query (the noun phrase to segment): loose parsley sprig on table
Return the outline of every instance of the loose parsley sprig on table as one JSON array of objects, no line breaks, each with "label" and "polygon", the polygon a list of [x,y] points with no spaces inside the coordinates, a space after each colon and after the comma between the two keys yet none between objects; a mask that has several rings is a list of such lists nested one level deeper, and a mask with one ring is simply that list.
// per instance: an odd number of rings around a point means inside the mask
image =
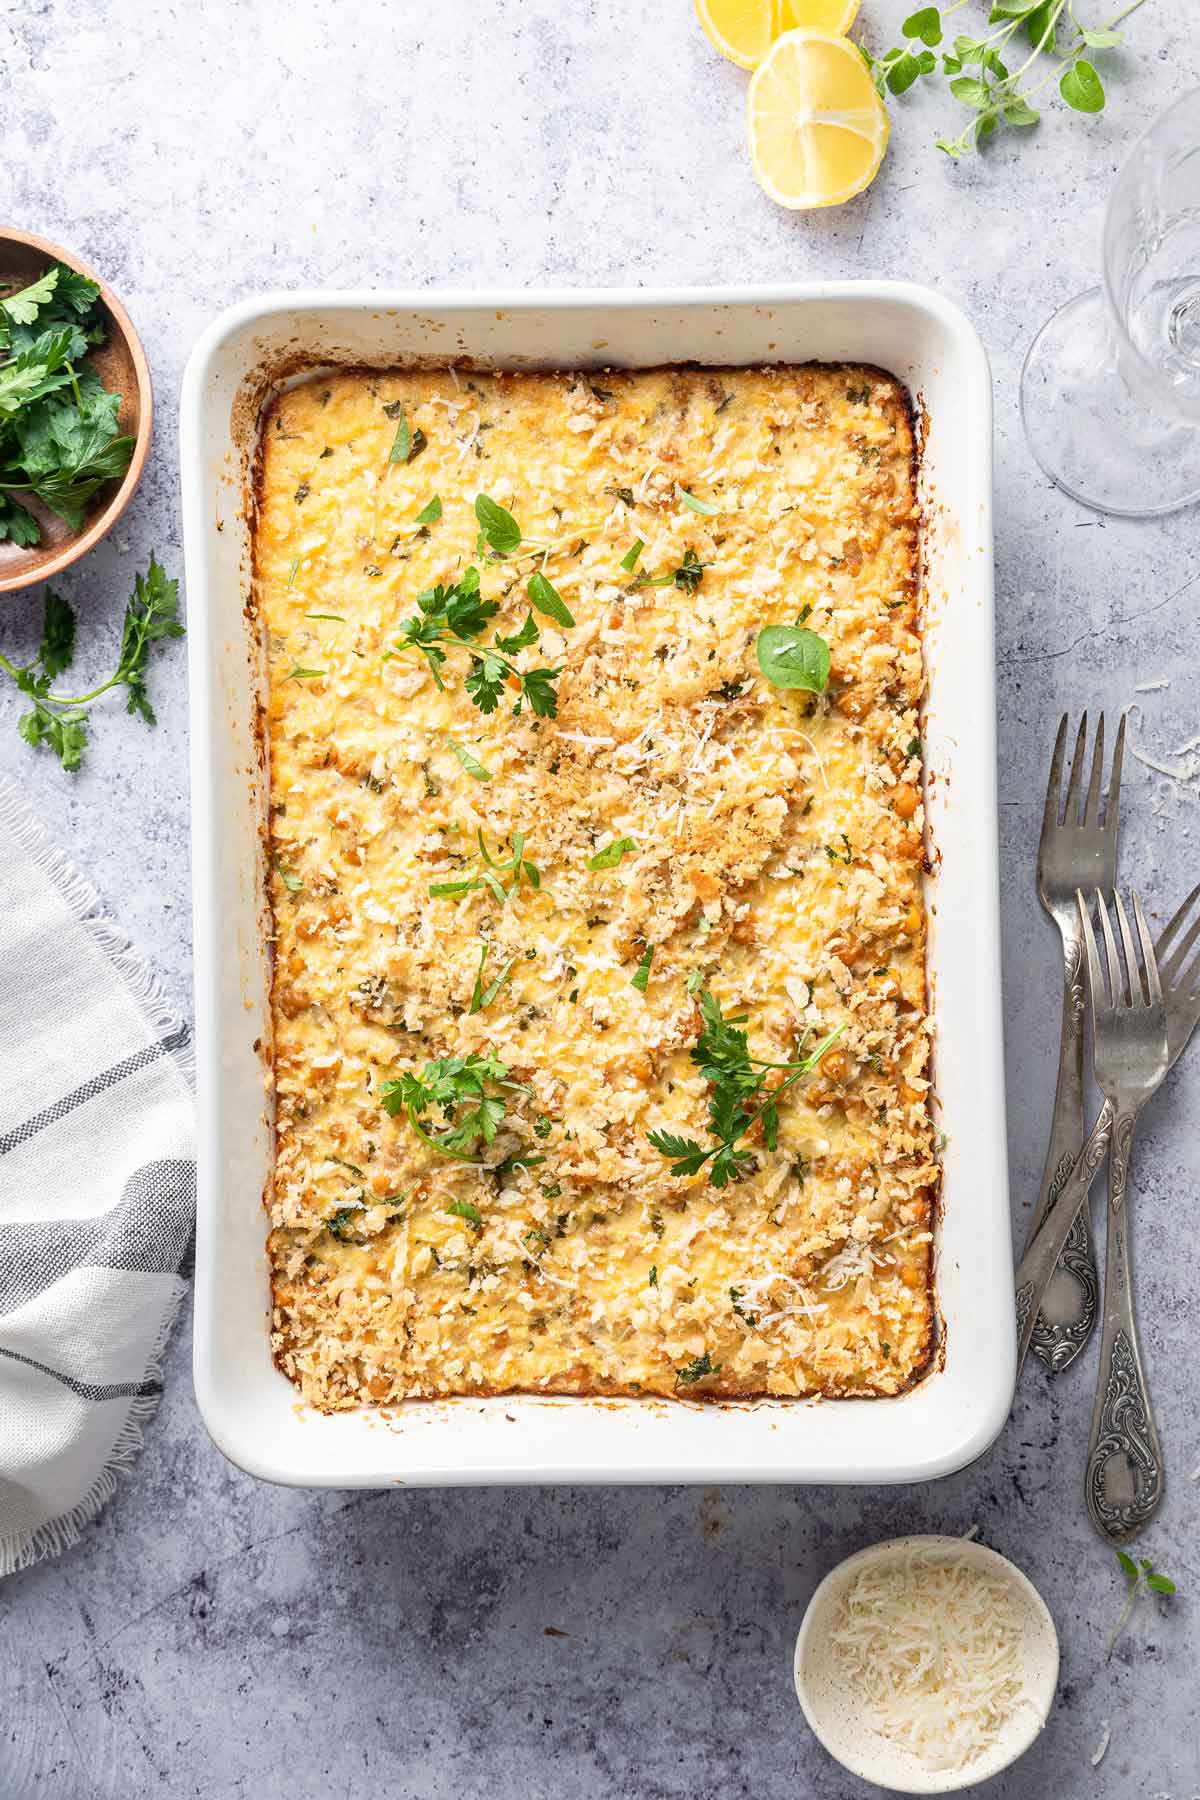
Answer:
[{"label": "loose parsley sprig on table", "polygon": [[152,644],[183,635],[184,628],[178,618],[178,581],[168,578],[152,553],[147,574],[136,576],[134,591],[126,606],[117,668],[105,681],[79,696],[69,697],[52,691],[54,680],[73,665],[76,630],[75,614],[69,603],[49,588],[44,599],[43,632],[37,655],[26,665],[16,665],[0,652],[0,667],[32,701],[32,709],[19,717],[18,730],[28,744],[52,748],[67,772],[79,770],[88,740],[89,718],[87,709],[106,692],[121,685],[127,689],[126,709],[153,725],[157,720],[145,684]]},{"label": "loose parsley sprig on table", "polygon": [[[957,137],[936,139],[937,147],[956,159],[972,151],[1001,125],[1035,126],[1041,115],[1031,101],[1054,79],[1063,99],[1072,109],[1089,115],[1104,109],[1104,87],[1086,52],[1113,48],[1123,41],[1116,27],[1144,2],[1132,0],[1100,25],[1085,26],[1078,20],[1074,0],[994,0],[982,35],[957,34],[945,50],[947,23],[967,2],[956,0],[949,6],[924,5],[901,24],[905,42],[878,57],[862,49],[879,93],[903,94],[919,79],[937,74],[946,77],[950,94],[975,115]],[[1020,64],[1010,70],[1009,62],[1025,51]]]},{"label": "loose parsley sprig on table", "polygon": [[546,610],[540,588],[535,598],[533,579],[530,583],[531,608],[521,629],[511,636],[497,633],[489,646],[478,641],[499,610],[499,602],[482,597],[478,569],[470,566],[456,584],[447,587],[440,583],[417,595],[418,613],[401,624],[395,652],[416,649],[425,656],[438,689],[445,690],[441,670],[447,661],[447,646],[467,651],[471,660],[464,686],[479,710],[487,716],[496,710],[507,681],[514,680],[518,687],[513,712],[519,716],[526,702],[537,717],[555,718],[557,711],[557,693],[554,685],[563,669],[545,667],[523,671],[510,659],[521,650],[539,642],[540,634],[531,607]]},{"label": "loose parsley sprig on table", "polygon": [[[726,1018],[716,997],[704,986],[698,993],[704,1025],[690,1056],[712,1089],[708,1105],[710,1135],[715,1141],[706,1148],[695,1140],[662,1129],[648,1134],[651,1145],[672,1162],[671,1173],[677,1177],[695,1174],[711,1161],[709,1180],[718,1189],[745,1175],[753,1154],[742,1142],[761,1120],[765,1148],[775,1150],[778,1140],[778,1099],[786,1089],[810,1073],[845,1029],[844,1024],[837,1027],[806,1055],[785,1064],[751,1056],[746,1032],[739,1028],[747,1023],[747,1014]],[[784,1071],[784,1079],[756,1105],[771,1071]],[[811,1033],[806,1030],[797,1047],[801,1052]]]},{"label": "loose parsley sprig on table", "polygon": [[[392,1118],[404,1114],[418,1138],[439,1155],[462,1161],[476,1161],[480,1150],[493,1142],[507,1111],[506,1095],[531,1093],[528,1085],[509,1080],[509,1067],[490,1050],[482,1055],[441,1058],[426,1064],[420,1076],[408,1071],[380,1085],[380,1104]],[[446,1130],[431,1132],[425,1115],[439,1108]]]},{"label": "loose parsley sprig on table", "polygon": [[121,394],[107,391],[94,371],[81,365],[89,350],[105,341],[97,284],[56,262],[33,283],[18,292],[0,295],[0,537],[21,546],[38,545],[43,528],[19,495],[33,495],[77,532],[83,526],[86,506],[102,487],[126,474],[135,440],[118,430]]},{"label": "loose parsley sprig on table", "polygon": [[1146,1591],[1168,1596],[1176,1594],[1176,1585],[1170,1578],[1156,1570],[1150,1560],[1141,1558],[1136,1561],[1124,1551],[1116,1550],[1115,1555],[1127,1582],[1127,1594],[1124,1607],[1110,1636],[1107,1647],[1106,1660],[1110,1660],[1117,1641],[1133,1614],[1139,1600]]},{"label": "loose parsley sprig on table", "polygon": [[[535,890],[540,889],[541,877],[538,868],[524,856],[525,834],[519,831],[512,833],[509,858],[493,858],[487,847],[482,831],[476,833],[481,857],[472,862],[462,874],[450,880],[431,884],[428,891],[432,898],[457,898],[486,887],[502,907],[523,880]],[[501,876],[511,876],[507,889],[502,883]]]}]

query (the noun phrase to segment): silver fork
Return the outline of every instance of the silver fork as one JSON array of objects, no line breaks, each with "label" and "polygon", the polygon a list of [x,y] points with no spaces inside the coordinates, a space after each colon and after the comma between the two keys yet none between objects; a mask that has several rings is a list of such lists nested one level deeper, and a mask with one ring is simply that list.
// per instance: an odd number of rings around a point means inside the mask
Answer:
[{"label": "silver fork", "polygon": [[1110,1141],[1104,1308],[1099,1371],[1090,1434],[1084,1496],[1096,1531],[1113,1543],[1136,1537],[1157,1511],[1164,1490],[1162,1457],[1139,1347],[1133,1291],[1128,1206],[1128,1174],[1133,1135],[1141,1109],[1160,1084],[1169,1066],[1167,1015],[1153,943],[1137,895],[1133,901],[1141,958],[1140,962],[1119,892],[1114,897],[1123,955],[1119,955],[1103,894],[1095,894],[1107,957],[1102,961],[1082,894],[1079,903],[1086,949],[1094,1033],[1096,1079],[1115,1117]]},{"label": "silver fork", "polygon": [[[1097,1082],[1105,1096],[1101,1110],[1045,1220],[1024,1253],[1015,1278],[1019,1370],[1030,1344],[1041,1297],[1053,1274],[1060,1251],[1109,1146],[1119,1111],[1123,1119],[1129,1108],[1117,1106],[1117,1083],[1125,1079],[1132,1049],[1138,1051],[1141,1020],[1130,1007],[1106,1003],[1107,995],[1098,987],[1093,992],[1094,1059]],[[1165,1008],[1159,995],[1157,1006],[1162,1032],[1162,1067],[1147,1062],[1151,1077],[1134,1110],[1134,1116],[1165,1074],[1167,1066]],[[1154,955],[1139,903],[1135,898],[1135,911],[1148,953],[1148,964],[1153,967]],[[1081,940],[1087,926],[1084,900],[1077,896]],[[1137,1069],[1129,1075],[1129,1085],[1136,1084]]]},{"label": "silver fork", "polygon": [[[1115,885],[1121,775],[1126,722],[1121,716],[1102,820],[1101,789],[1104,758],[1105,723],[1103,713],[1098,719],[1086,796],[1081,810],[1080,797],[1087,756],[1088,716],[1086,711],[1079,722],[1064,805],[1062,783],[1069,718],[1062,716],[1051,763],[1037,863],[1037,883],[1040,902],[1059,927],[1065,962],[1058,1073],[1052,1122],[1043,1176],[1026,1247],[1030,1246],[1071,1175],[1084,1133],[1083,1076],[1083,949],[1076,898],[1078,889],[1111,888]],[[1042,1298],[1032,1332],[1032,1349],[1051,1371],[1061,1371],[1077,1356],[1090,1334],[1098,1312],[1099,1286],[1089,1212],[1082,1204],[1064,1243],[1058,1264]],[[1086,1201],[1086,1186],[1078,1197]]]}]

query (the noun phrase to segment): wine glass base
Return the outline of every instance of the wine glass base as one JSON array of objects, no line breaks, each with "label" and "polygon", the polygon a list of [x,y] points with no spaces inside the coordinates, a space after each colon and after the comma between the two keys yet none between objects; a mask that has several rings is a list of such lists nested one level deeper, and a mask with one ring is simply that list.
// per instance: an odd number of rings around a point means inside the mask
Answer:
[{"label": "wine glass base", "polygon": [[1200,428],[1174,423],[1144,403],[1122,378],[1105,297],[1099,286],[1070,300],[1047,321],[1031,344],[1022,369],[1020,395],[1022,421],[1030,450],[1045,473],[1064,491],[1093,510],[1113,516],[1142,517],[1169,513],[1200,499]]}]

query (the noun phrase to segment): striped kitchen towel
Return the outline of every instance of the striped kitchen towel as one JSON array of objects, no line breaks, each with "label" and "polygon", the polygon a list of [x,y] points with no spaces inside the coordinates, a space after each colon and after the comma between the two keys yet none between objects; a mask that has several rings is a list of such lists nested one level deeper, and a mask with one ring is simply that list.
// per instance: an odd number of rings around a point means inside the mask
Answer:
[{"label": "striped kitchen towel", "polygon": [[189,1030],[170,1012],[153,977],[103,910],[94,891],[48,842],[10,782],[0,781],[0,1575],[69,1547],[113,1493],[118,1472],[129,1467],[141,1448],[141,1426],[154,1411],[161,1389],[159,1362],[185,1285],[178,1272],[191,1238],[195,1179]]}]

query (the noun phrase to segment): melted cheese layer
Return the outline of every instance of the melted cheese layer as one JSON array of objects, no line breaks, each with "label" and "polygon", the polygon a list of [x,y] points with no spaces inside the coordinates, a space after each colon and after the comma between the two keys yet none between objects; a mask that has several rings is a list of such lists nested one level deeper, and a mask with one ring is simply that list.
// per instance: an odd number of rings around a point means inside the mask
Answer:
[{"label": "melted cheese layer", "polygon": [[[930,1224],[937,1175],[928,1102],[919,720],[922,689],[912,432],[904,392],[878,370],[817,366],[531,375],[431,370],[317,377],[276,400],[264,418],[253,570],[268,659],[276,1170],[270,1202],[274,1354],[308,1401],[323,1409],[455,1394],[513,1391],[719,1396],[895,1393],[923,1369],[931,1349]],[[725,1189],[674,1175],[646,1134],[662,1127],[706,1141],[706,1085],[690,1056],[701,1022],[688,977],[705,979],[728,1013],[746,1013],[754,1055],[787,1062],[804,1032],[845,1031],[813,1076],[782,1098],[777,1148],[752,1137],[753,1171]],[[572,630],[548,621],[520,665],[561,667],[557,719],[476,710],[463,686],[470,657],[451,650],[439,686],[419,653],[390,651],[421,590],[458,579],[473,561],[507,635],[525,619],[527,576],[541,566],[576,619]],[[433,1058],[493,1050],[524,1086],[477,1165],[447,1161],[380,1108],[380,1084]],[[822,697],[771,687],[754,659],[758,629],[802,615],[832,649],[832,677]],[[521,831],[542,886],[437,899],[428,890],[468,869],[479,831],[494,852]],[[536,557],[481,561],[473,501],[483,491],[513,512]],[[488,974],[510,975],[486,1009],[468,1011],[485,945]],[[589,870],[596,851],[620,836],[635,844],[616,867]],[[417,453],[390,463],[402,410]],[[700,582],[669,580],[689,552],[704,565]],[[665,584],[640,586],[621,564],[639,538],[638,572]],[[645,994],[631,984],[647,949],[654,951]],[[491,774],[473,778],[453,743]],[[435,495],[441,517],[416,521]]]}]

